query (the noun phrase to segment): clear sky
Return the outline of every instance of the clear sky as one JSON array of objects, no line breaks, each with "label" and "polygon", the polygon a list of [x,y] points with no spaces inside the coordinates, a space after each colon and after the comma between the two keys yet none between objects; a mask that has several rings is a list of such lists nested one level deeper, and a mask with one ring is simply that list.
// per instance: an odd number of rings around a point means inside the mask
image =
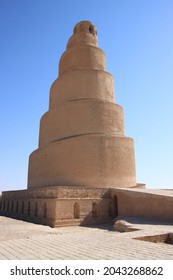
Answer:
[{"label": "clear sky", "polygon": [[49,0],[0,0],[0,134],[0,190],[6,190],[26,188],[27,184],[28,158],[30,153],[38,147],[39,123],[41,116],[48,110],[49,90],[52,83],[57,77],[58,71],[58,64],[60,57],[65,50],[67,41],[72,34],[73,28],[76,23],[83,20],[88,20],[97,26],[99,46],[106,52],[107,64],[107,71],[114,75],[115,83],[115,98],[117,103],[123,106],[125,115],[125,135],[135,139],[135,147],[137,182],[145,182],[149,188],[173,188],[173,0],[90,0],[86,1],[78,0],[69,1]]}]

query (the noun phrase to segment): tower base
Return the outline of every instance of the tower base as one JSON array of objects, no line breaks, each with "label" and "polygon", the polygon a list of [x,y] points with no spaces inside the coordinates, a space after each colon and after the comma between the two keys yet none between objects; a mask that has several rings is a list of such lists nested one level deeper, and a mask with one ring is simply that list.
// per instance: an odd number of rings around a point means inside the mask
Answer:
[{"label": "tower base", "polygon": [[28,183],[28,189],[44,187],[63,186],[82,186],[88,188],[95,188],[96,186],[100,188],[124,188],[131,187],[136,185],[134,150],[133,138],[110,136],[97,134],[95,135],[84,135],[71,137],[63,140],[53,142],[40,149],[35,150],[30,156],[29,162]]},{"label": "tower base", "polygon": [[12,191],[3,192],[0,202],[0,214],[6,216],[40,224],[48,225],[52,227],[79,225],[86,225],[107,223],[112,222],[118,216],[118,203],[116,198],[115,200],[115,195],[112,195],[114,189],[100,188],[91,188],[67,186],[58,186],[54,187],[50,187],[31,189],[28,190]]},{"label": "tower base", "polygon": [[138,184],[134,187],[128,188],[93,188],[66,186],[58,186],[32,189],[28,190],[12,191],[3,192],[0,198],[0,215],[2,215],[35,223],[40,224],[48,225],[52,227],[99,224],[110,223],[114,221],[117,216],[126,216],[148,218],[152,218],[167,221],[167,220],[172,221],[173,217],[172,209],[173,205],[173,194],[171,190],[146,189],[144,184]]}]

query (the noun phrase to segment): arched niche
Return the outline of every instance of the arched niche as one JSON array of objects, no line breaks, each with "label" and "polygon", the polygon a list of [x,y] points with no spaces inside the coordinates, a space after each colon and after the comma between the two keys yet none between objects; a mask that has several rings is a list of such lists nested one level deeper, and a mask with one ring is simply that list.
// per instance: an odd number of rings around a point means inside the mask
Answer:
[{"label": "arched niche", "polygon": [[80,217],[80,204],[77,202],[75,202],[74,207],[74,217],[75,219],[79,219]]}]

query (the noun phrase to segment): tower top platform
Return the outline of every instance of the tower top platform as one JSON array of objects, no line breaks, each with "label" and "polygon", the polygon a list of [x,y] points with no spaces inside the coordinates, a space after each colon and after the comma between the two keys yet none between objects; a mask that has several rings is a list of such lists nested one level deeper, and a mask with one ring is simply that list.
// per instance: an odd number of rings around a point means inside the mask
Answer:
[{"label": "tower top platform", "polygon": [[73,34],[69,40],[67,44],[67,49],[70,48],[80,45],[85,45],[98,46],[97,30],[96,27],[89,21],[82,21],[78,23],[77,23],[74,28],[73,30]]}]

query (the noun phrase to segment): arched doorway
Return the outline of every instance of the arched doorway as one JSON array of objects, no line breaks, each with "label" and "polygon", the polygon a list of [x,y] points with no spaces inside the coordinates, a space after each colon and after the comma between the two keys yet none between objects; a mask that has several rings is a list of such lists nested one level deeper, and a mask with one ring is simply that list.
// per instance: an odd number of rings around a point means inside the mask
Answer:
[{"label": "arched doorway", "polygon": [[35,202],[35,207],[34,214],[37,218],[38,212],[38,206],[37,202]]},{"label": "arched doorway", "polygon": [[75,219],[79,219],[80,217],[80,205],[77,201],[74,205],[74,217]]},{"label": "arched doorway", "polygon": [[27,212],[29,216],[30,214],[30,200],[28,203],[28,211]]},{"label": "arched doorway", "polygon": [[9,210],[9,201],[7,201],[7,213]]},{"label": "arched doorway", "polygon": [[24,214],[24,201],[22,201],[22,204],[21,213]]},{"label": "arched doorway", "polygon": [[18,200],[16,203],[16,214],[18,211]]},{"label": "arched doorway", "polygon": [[110,201],[108,207],[108,214],[110,217],[114,217],[114,205],[113,201]]},{"label": "arched doorway", "polygon": [[47,205],[45,201],[43,209],[43,217],[46,218],[47,218]]},{"label": "arched doorway", "polygon": [[98,206],[96,202],[93,202],[92,207],[92,216],[94,217],[98,217]]},{"label": "arched doorway", "polygon": [[14,201],[12,201],[11,204],[11,212],[15,211],[14,210]]},{"label": "arched doorway", "polygon": [[114,195],[114,214],[116,218],[118,215],[118,200],[116,195]]},{"label": "arched doorway", "polygon": [[3,211],[5,211],[6,203],[7,202],[3,201]]}]

